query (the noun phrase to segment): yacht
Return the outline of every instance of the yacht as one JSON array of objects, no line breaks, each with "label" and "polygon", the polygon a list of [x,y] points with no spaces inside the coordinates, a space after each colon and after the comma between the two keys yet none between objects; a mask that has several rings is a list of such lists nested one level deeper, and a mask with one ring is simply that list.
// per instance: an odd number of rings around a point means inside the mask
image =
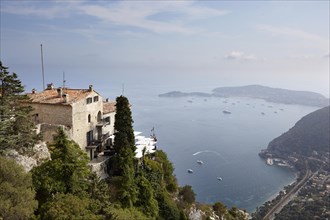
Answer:
[{"label": "yacht", "polygon": [[221,177],[217,177],[217,180],[222,181],[222,178]]},{"label": "yacht", "polygon": [[197,160],[197,163],[202,165],[203,163],[204,165],[203,161],[199,160]]},{"label": "yacht", "polygon": [[187,172],[189,173],[193,173],[193,170],[192,169],[188,169]]}]

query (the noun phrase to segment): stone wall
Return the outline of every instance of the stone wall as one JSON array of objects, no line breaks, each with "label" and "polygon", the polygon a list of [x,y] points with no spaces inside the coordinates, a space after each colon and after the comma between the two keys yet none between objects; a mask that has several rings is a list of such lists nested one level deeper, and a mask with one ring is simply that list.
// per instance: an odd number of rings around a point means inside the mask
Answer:
[{"label": "stone wall", "polygon": [[34,115],[34,119],[36,123],[37,124],[41,123],[54,124],[60,124],[68,127],[72,126],[72,107],[69,105],[52,104],[36,103],[29,103],[32,107],[34,109],[32,113]]},{"label": "stone wall", "polygon": [[72,140],[72,129],[63,125],[56,124],[52,124],[42,123],[43,124],[38,124],[37,127],[39,127],[40,130],[39,130],[42,135],[42,139],[47,143],[49,143],[53,142],[53,138],[55,134],[56,136],[59,127],[62,127],[64,131],[70,140],[71,138]]},{"label": "stone wall", "polygon": [[[87,145],[87,132],[92,130],[93,131],[93,135],[95,140],[97,139],[97,130],[96,126],[98,121],[97,119],[99,111],[101,113],[101,117],[102,119],[103,109],[103,103],[102,98],[99,94],[95,92],[91,92],[86,98],[79,101],[73,104],[72,103],[73,115],[73,119],[72,138],[78,143],[82,150],[84,150]],[[87,104],[86,99],[88,98],[92,98],[93,102],[89,104]],[[94,102],[94,97],[98,95],[98,101]],[[91,115],[91,120],[89,123],[88,120],[88,115]]]}]

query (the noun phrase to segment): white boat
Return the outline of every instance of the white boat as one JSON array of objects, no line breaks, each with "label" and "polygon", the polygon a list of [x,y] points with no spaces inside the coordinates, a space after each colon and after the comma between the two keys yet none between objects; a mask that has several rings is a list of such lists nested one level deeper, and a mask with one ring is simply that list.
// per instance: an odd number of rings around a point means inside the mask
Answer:
[{"label": "white boat", "polygon": [[222,178],[221,177],[217,177],[217,180],[222,181]]},{"label": "white boat", "polygon": [[273,159],[271,158],[267,158],[267,159],[266,163],[271,166],[272,164],[273,166]]},{"label": "white boat", "polygon": [[203,161],[199,160],[197,160],[197,163],[202,165],[203,163],[204,165]]},{"label": "white boat", "polygon": [[193,173],[193,170],[192,169],[188,169],[187,172],[189,173]]},{"label": "white boat", "polygon": [[226,114],[231,114],[231,112],[227,110],[223,110],[223,113]]}]

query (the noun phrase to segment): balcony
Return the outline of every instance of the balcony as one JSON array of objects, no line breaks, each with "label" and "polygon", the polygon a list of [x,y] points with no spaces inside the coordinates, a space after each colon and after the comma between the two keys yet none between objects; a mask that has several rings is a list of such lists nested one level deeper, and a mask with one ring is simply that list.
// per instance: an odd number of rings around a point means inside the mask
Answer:
[{"label": "balcony", "polygon": [[102,127],[108,125],[110,125],[110,117],[105,117],[107,118],[104,118],[100,120],[99,119],[96,125],[98,127]]},{"label": "balcony", "polygon": [[95,149],[99,147],[100,145],[101,147],[101,142],[96,140],[92,140],[94,141],[90,141],[85,148],[88,149]]}]

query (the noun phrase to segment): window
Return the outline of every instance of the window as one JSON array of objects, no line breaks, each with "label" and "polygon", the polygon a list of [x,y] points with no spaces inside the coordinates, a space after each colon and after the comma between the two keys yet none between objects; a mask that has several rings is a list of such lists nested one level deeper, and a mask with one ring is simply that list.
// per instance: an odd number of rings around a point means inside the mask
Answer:
[{"label": "window", "polygon": [[97,121],[100,122],[102,121],[102,115],[101,111],[99,111],[97,117]]},{"label": "window", "polygon": [[91,115],[89,113],[88,118],[88,123],[92,122],[91,121]]},{"label": "window", "polygon": [[90,146],[92,144],[93,140],[93,130],[90,131],[86,133],[87,142],[87,146]]},{"label": "window", "polygon": [[109,116],[110,117],[106,117],[104,120],[106,124],[111,124],[111,117]]},{"label": "window", "polygon": [[87,105],[88,104],[92,103],[92,98],[87,98],[86,101]]},{"label": "window", "polygon": [[98,102],[99,98],[99,96],[94,96],[94,102]]}]

